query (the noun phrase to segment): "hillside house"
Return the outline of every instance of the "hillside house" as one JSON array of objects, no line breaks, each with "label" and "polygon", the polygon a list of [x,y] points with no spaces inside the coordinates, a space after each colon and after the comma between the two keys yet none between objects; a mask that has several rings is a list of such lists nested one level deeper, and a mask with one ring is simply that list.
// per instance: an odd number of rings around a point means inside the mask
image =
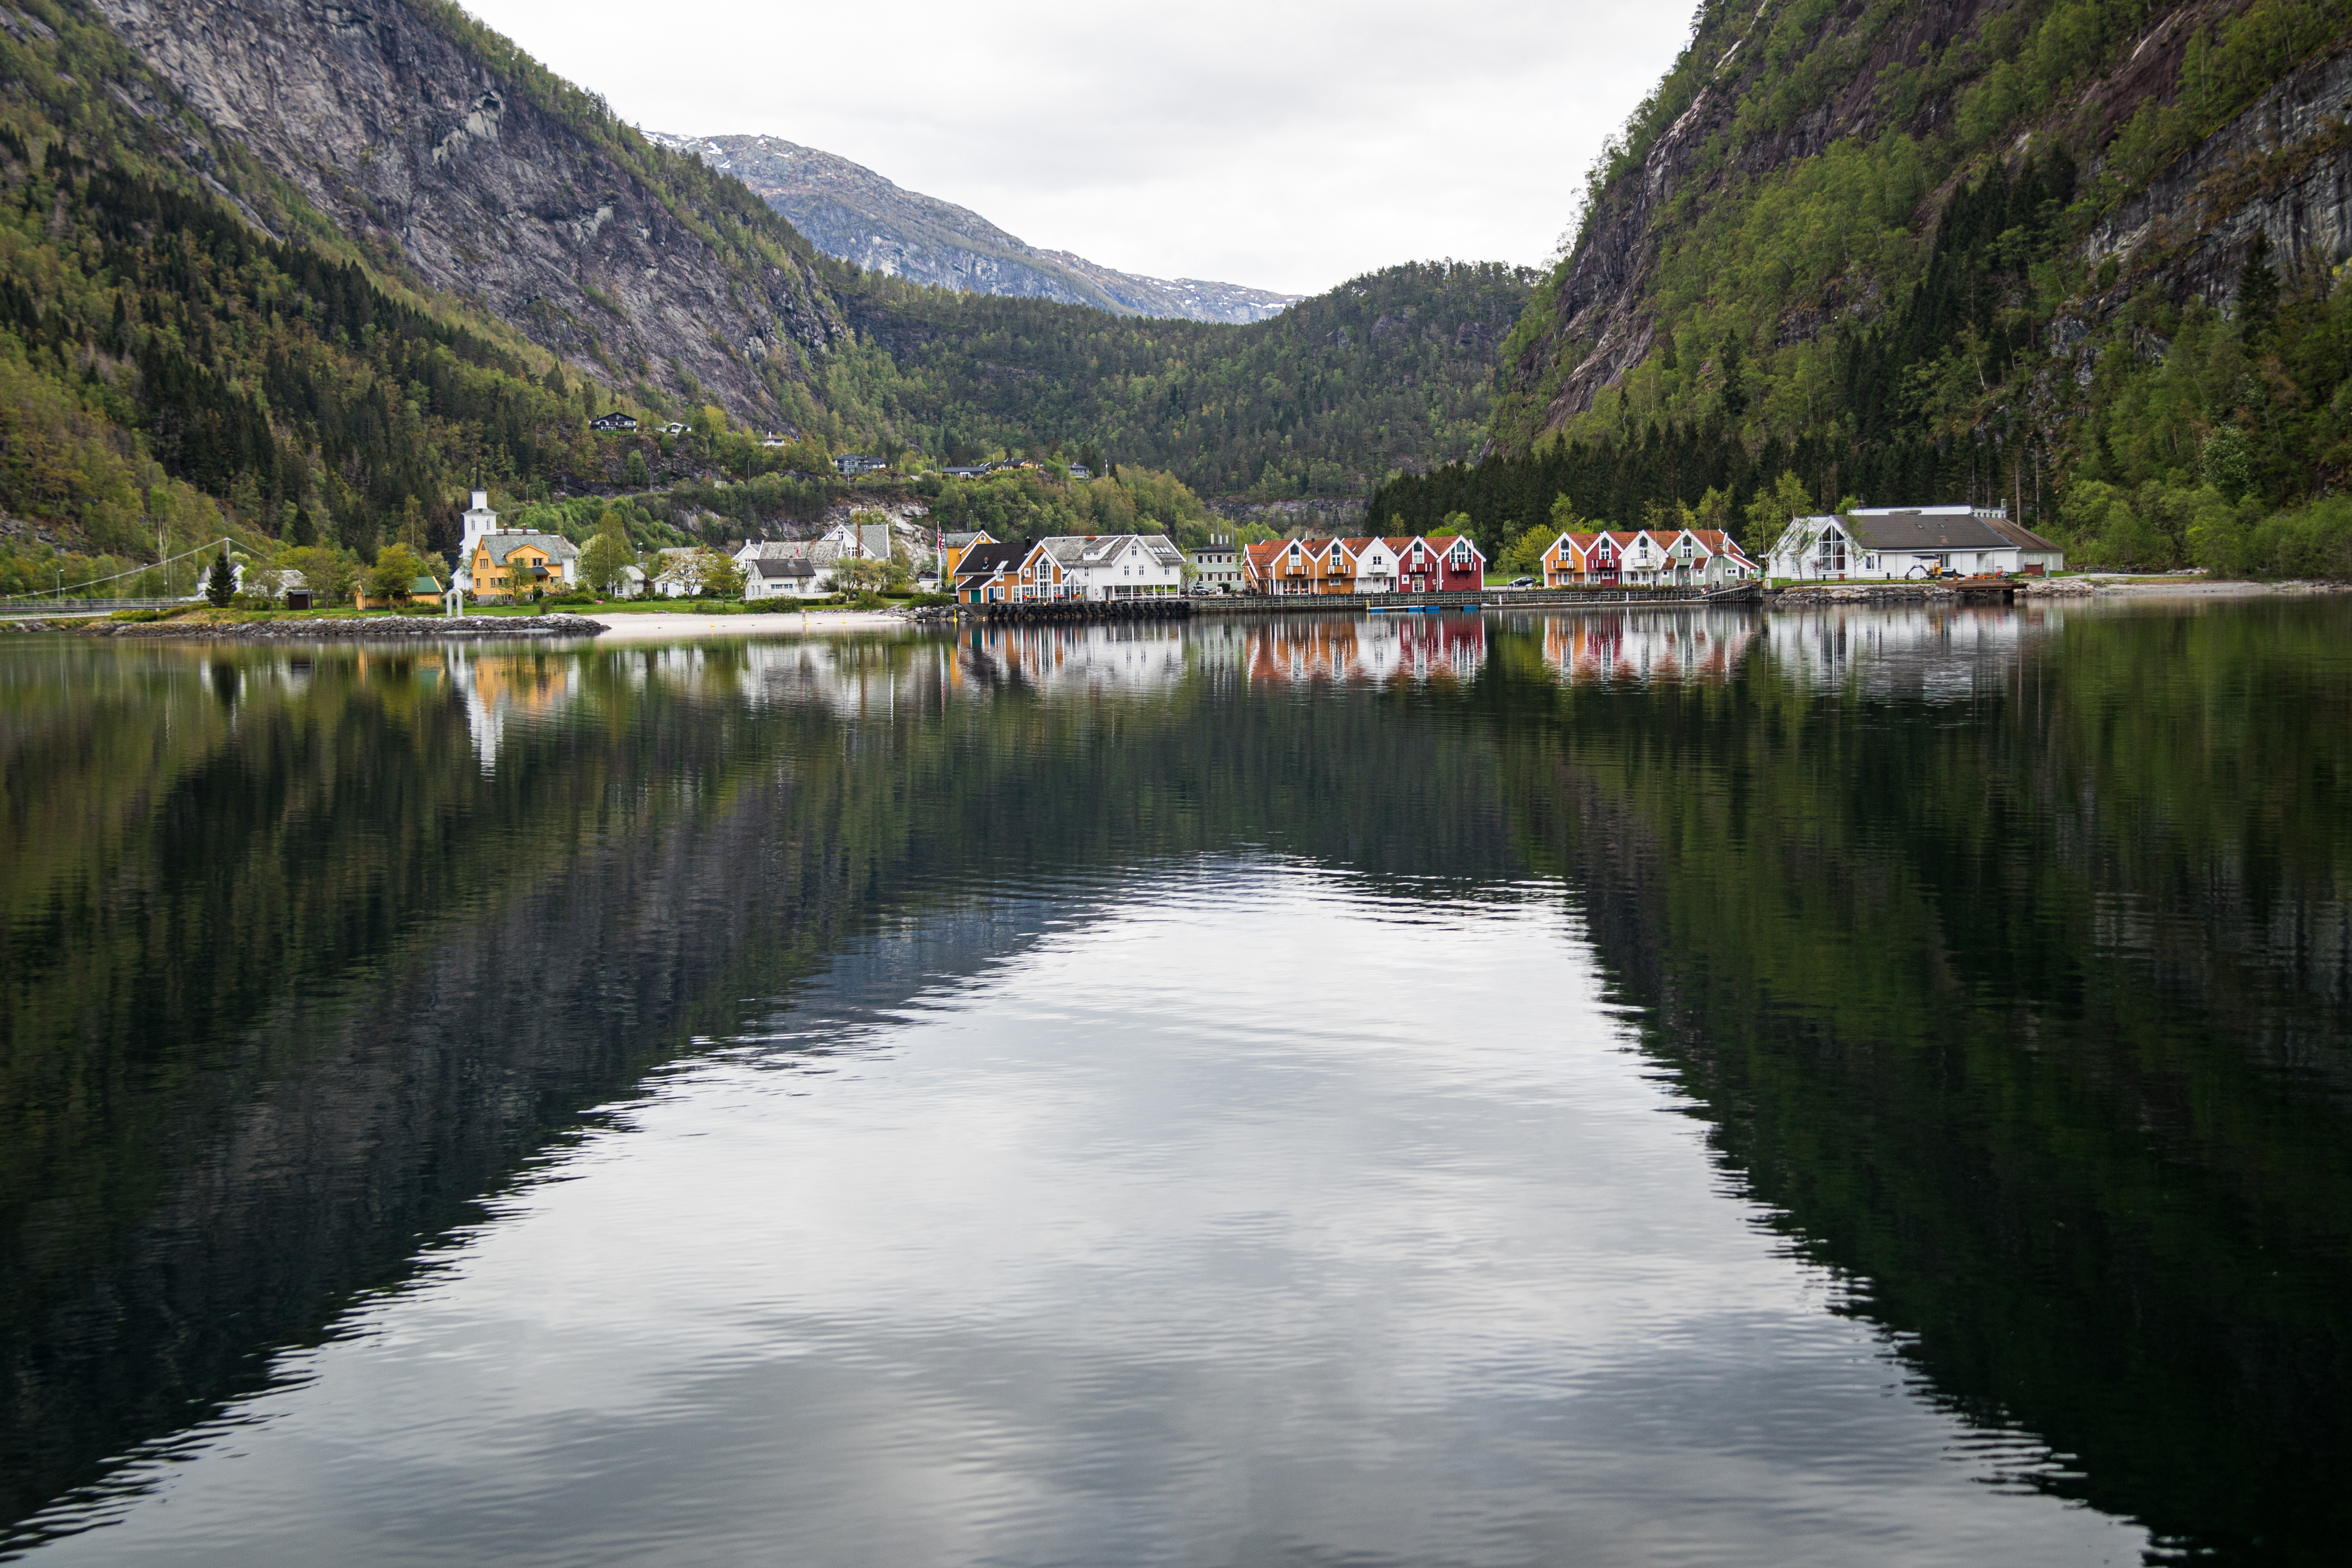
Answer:
[{"label": "hillside house", "polygon": [[866,473],[879,471],[887,468],[887,464],[881,459],[863,454],[843,454],[835,458],[834,462],[837,474],[843,477],[854,477]]},{"label": "hillside house", "polygon": [[2009,521],[2005,508],[1982,509],[1955,506],[1859,509],[1844,513],[1793,518],[1769,553],[1770,574],[1777,579],[1808,581],[1904,581],[1939,575],[2041,574],[2064,567],[2061,547]]},{"label": "hillside house", "polygon": [[614,411],[590,420],[591,429],[607,432],[634,432],[639,428],[638,421],[634,417],[624,413]]}]

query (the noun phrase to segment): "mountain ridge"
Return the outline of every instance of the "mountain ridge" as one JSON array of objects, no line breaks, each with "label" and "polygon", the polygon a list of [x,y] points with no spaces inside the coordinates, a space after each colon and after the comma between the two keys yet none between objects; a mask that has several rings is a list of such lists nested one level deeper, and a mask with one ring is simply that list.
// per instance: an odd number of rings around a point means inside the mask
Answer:
[{"label": "mountain ridge", "polygon": [[2352,0],[1707,0],[1684,54],[1592,171],[1575,244],[1536,293],[1505,350],[1486,464],[1391,485],[1375,500],[1408,521],[1469,510],[1496,538],[1544,524],[1559,506],[1628,521],[1657,510],[1747,521],[1750,545],[1767,545],[1790,516],[1857,499],[1889,504],[2000,504],[2086,563],[2272,574],[2352,575],[2352,361],[2336,346],[2352,329],[2352,292],[2336,285],[2352,253]]},{"label": "mountain ridge", "polygon": [[1155,278],[1113,269],[1069,251],[1033,247],[965,207],[903,188],[870,169],[830,153],[767,135],[686,135],[647,132],[648,140],[697,157],[742,181],[825,253],[868,270],[941,288],[1094,306],[1117,313],[1208,321],[1246,322],[1265,320],[1305,297],[1210,280]]}]

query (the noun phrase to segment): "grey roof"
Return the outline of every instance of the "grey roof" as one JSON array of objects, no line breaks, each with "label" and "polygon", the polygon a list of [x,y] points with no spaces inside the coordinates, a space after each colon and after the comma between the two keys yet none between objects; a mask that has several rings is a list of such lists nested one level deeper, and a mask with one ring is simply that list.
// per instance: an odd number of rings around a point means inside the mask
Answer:
[{"label": "grey roof", "polygon": [[2005,518],[1985,520],[1994,531],[2024,552],[2060,554],[2064,553],[2061,546]]},{"label": "grey roof", "polygon": [[1841,520],[1856,542],[1868,550],[1886,552],[2001,549],[2011,542],[1965,507],[1860,510],[1842,515]]},{"label": "grey roof", "polygon": [[942,542],[949,547],[961,547],[973,543],[979,538],[981,531],[950,531],[941,535]]},{"label": "grey roof", "polygon": [[859,525],[857,531],[861,546],[868,555],[887,561],[892,553],[893,535],[892,526],[887,523]]},{"label": "grey roof", "polygon": [[1164,535],[1103,535],[1099,536],[1056,536],[1040,542],[1053,557],[1066,566],[1099,564],[1116,559],[1131,545],[1166,564],[1181,564],[1182,555]]},{"label": "grey roof", "polygon": [[1016,543],[992,542],[974,546],[963,555],[958,569],[958,577],[986,576],[1000,572],[1015,570],[1027,552],[1027,547]]},{"label": "grey roof", "polygon": [[482,542],[487,547],[493,563],[504,564],[515,548],[529,545],[541,549],[553,561],[575,560],[580,552],[578,547],[559,534],[514,531],[501,531],[483,536]]},{"label": "grey roof", "polygon": [[753,570],[763,579],[813,579],[816,574],[816,567],[805,558],[783,559],[763,557],[752,563]]}]

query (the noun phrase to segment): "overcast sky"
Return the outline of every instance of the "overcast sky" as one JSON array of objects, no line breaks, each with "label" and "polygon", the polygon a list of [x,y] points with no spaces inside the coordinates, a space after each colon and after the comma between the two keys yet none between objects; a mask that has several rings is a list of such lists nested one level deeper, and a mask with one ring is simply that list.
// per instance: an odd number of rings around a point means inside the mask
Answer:
[{"label": "overcast sky", "polygon": [[1034,246],[1071,250],[1118,269],[1312,293],[1386,264],[1440,257],[1540,264],[1558,241],[1595,150],[1662,75],[1686,36],[1691,6],[1679,0],[1455,0],[1452,5],[1317,5],[1290,0],[1205,0],[1186,6],[1055,6],[1026,0],[986,7],[910,0],[898,5],[752,4],[726,0],[655,9],[620,0],[466,0],[475,14],[646,129],[688,133],[770,133],[855,160],[906,188],[964,205]]}]

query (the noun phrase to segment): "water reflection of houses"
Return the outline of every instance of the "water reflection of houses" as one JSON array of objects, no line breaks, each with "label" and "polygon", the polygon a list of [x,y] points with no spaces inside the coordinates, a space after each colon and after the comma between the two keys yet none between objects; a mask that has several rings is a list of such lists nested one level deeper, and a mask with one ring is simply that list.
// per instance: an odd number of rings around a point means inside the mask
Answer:
[{"label": "water reflection of houses", "polygon": [[1245,630],[1244,665],[1252,682],[1303,683],[1319,680],[1381,684],[1398,679],[1416,682],[1437,679],[1468,681],[1483,668],[1487,652],[1486,622],[1480,615],[1413,615],[1353,619],[1284,619],[1255,624]]},{"label": "water reflection of houses", "polygon": [[1754,613],[1688,612],[1624,613],[1547,616],[1542,623],[1544,658],[1567,679],[1576,684],[1609,682],[1719,682],[1727,679],[1761,634],[1761,617]]},{"label": "water reflection of houses", "polygon": [[1964,700],[1986,689],[1997,689],[2011,672],[2024,646],[2057,629],[2064,611],[2038,605],[2019,608],[1923,606],[1895,608],[1840,606],[1816,612],[1773,616],[1769,624],[1767,646],[1777,667],[1806,684],[1823,689],[1851,689],[1875,697],[1924,697],[1931,700]]},{"label": "water reflection of houses", "polygon": [[446,670],[466,706],[468,728],[482,773],[493,773],[501,737],[508,723],[541,723],[577,701],[583,686],[580,661],[565,654],[548,650],[489,654],[455,648],[446,655]]},{"label": "water reflection of houses", "polygon": [[1066,626],[1045,625],[975,626],[959,638],[958,655],[964,672],[987,685],[1026,685],[1042,692],[1134,695],[1174,687],[1185,672],[1187,642],[1181,629],[1169,625],[1140,622]]}]

